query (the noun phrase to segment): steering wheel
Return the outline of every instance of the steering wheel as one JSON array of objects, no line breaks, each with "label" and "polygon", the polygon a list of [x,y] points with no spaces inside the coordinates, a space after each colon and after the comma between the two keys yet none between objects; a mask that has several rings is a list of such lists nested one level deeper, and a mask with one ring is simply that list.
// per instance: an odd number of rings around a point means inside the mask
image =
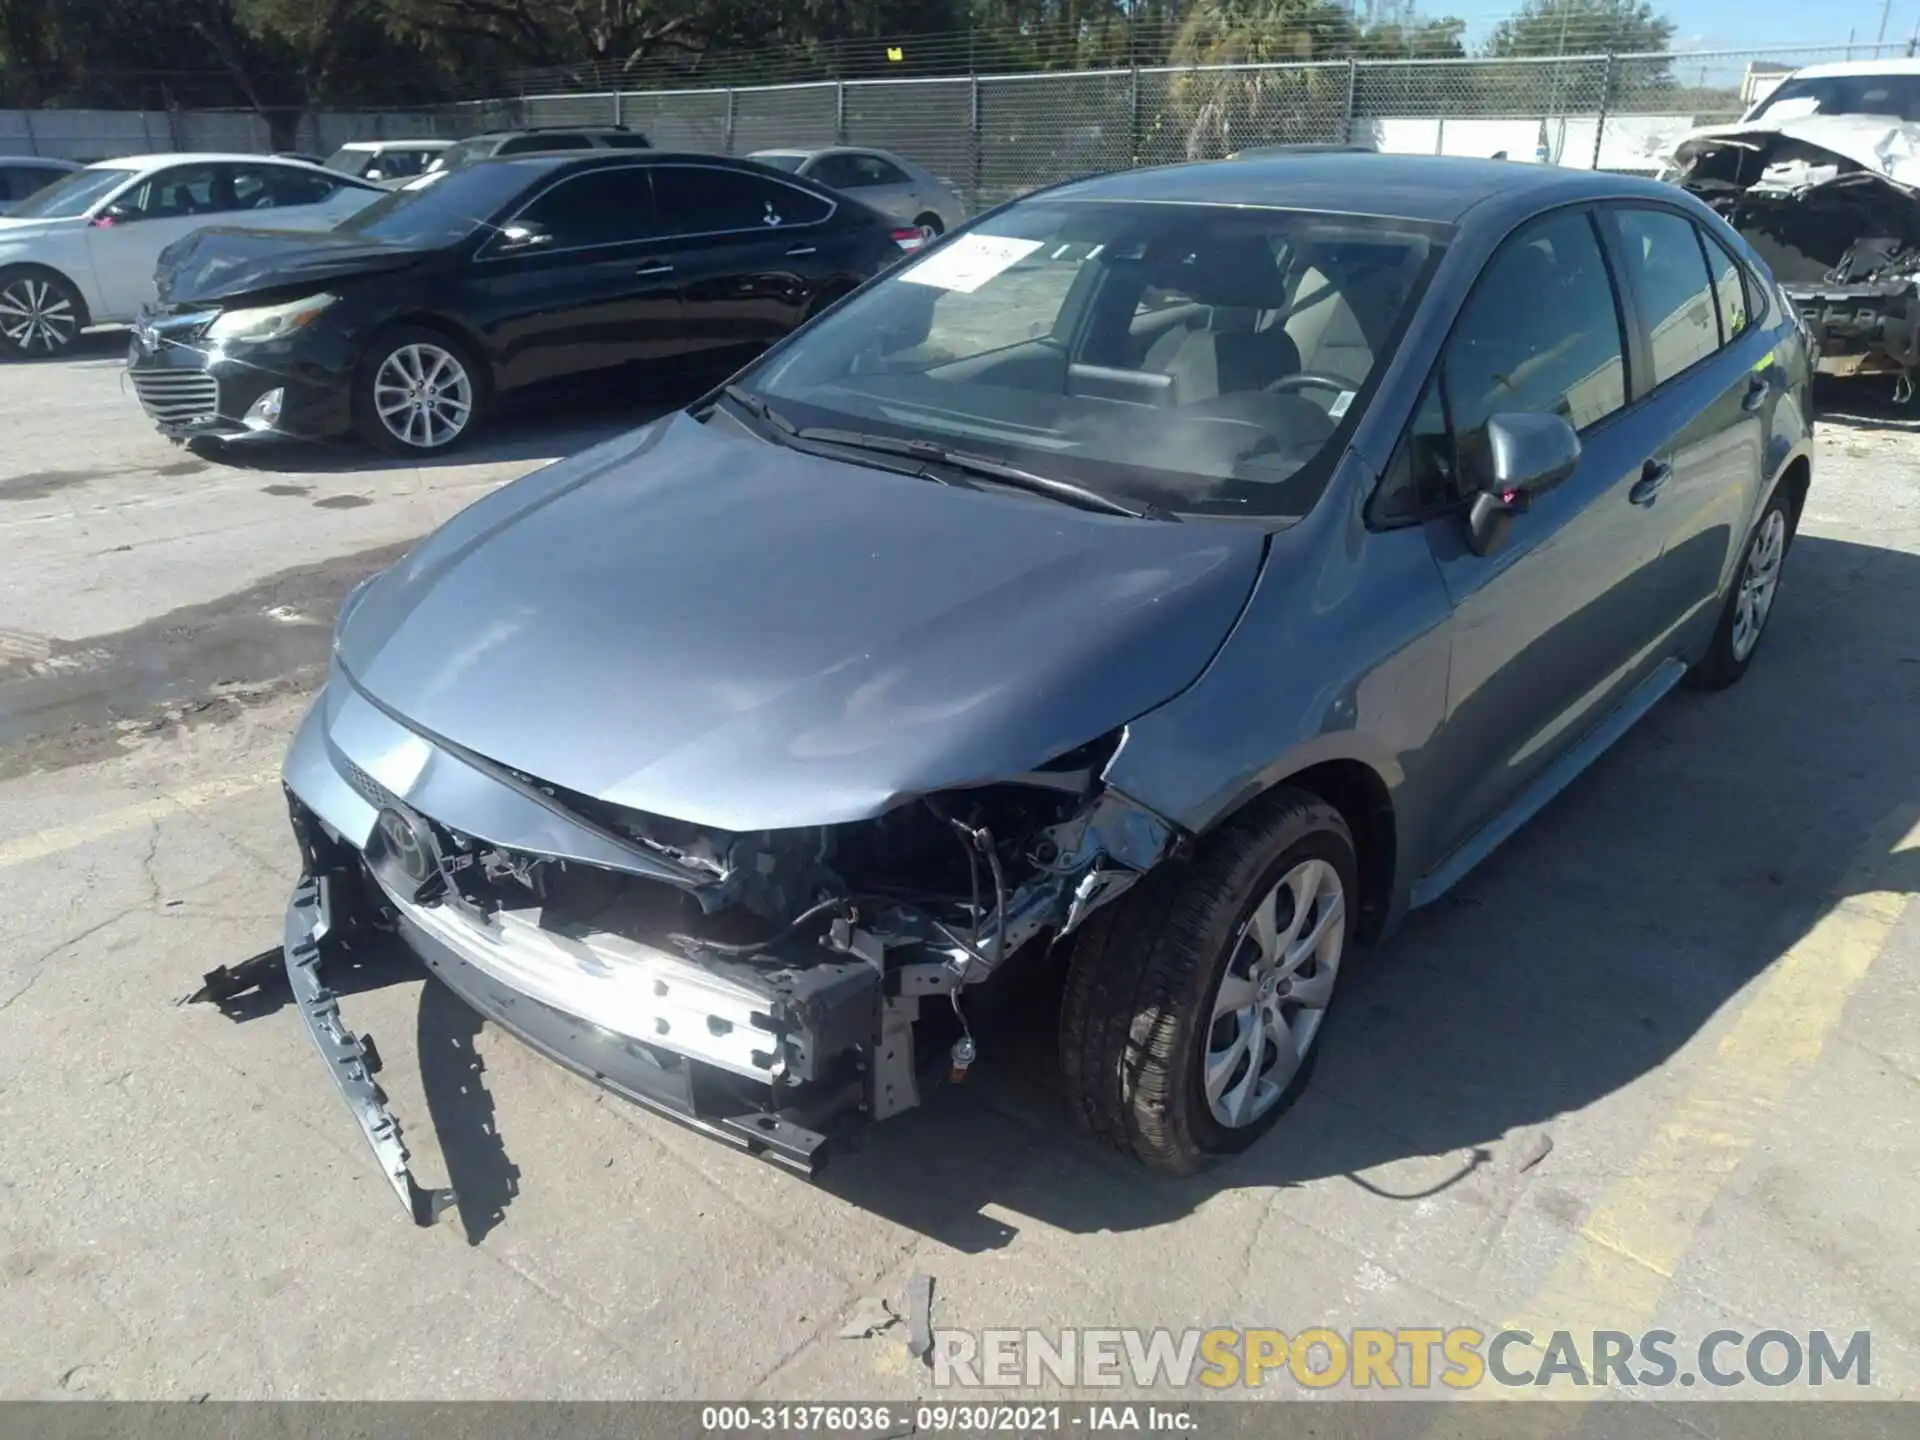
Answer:
[{"label": "steering wheel", "polygon": [[1353,388],[1352,382],[1343,377],[1317,372],[1302,372],[1280,378],[1263,387],[1266,393],[1283,394],[1306,388],[1322,388],[1344,393]]}]

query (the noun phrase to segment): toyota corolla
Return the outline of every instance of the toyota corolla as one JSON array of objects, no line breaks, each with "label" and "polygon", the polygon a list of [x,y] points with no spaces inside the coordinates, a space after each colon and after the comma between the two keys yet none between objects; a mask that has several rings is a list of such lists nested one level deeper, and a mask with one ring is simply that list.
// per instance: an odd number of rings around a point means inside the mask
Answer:
[{"label": "toyota corolla", "polygon": [[929,1067],[951,1078],[995,1061],[969,1025],[978,990],[1054,958],[1065,975],[1059,1058],[1071,1109],[1094,1135],[1157,1169],[1183,1174],[1256,1141],[1301,1092],[1354,952],[1454,885],[1683,679],[1723,688],[1747,670],[1766,631],[1812,471],[1805,339],[1758,256],[1704,204],[1650,181],[1491,162],[1324,153],[1116,174],[1047,190],[978,219],[821,316],[686,411],[538,472],[476,504],[348,598],[326,687],[294,739],[283,770],[305,871],[287,912],[283,964],[311,1032],[400,1197],[426,1221],[448,1196],[420,1185],[327,976],[343,937],[389,931],[482,1015],[595,1082],[715,1138],[810,1173],[845,1129],[912,1108]]}]

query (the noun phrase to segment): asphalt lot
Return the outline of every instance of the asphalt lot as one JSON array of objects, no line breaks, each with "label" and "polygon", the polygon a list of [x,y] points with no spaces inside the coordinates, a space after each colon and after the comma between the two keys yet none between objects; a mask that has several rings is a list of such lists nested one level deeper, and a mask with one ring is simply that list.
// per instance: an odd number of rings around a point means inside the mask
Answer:
[{"label": "asphalt lot", "polygon": [[976,1078],[879,1130],[813,1187],[628,1108],[486,1028],[443,991],[408,977],[348,998],[347,1019],[377,1039],[420,1174],[460,1189],[459,1219],[421,1232],[402,1216],[290,1010],[179,1005],[203,972],[274,946],[295,864],[274,773],[350,583],[489,488],[644,416],[605,410],[517,423],[443,467],[389,466],[358,450],[285,449],[207,460],[158,439],[122,387],[110,336],[76,360],[0,369],[0,1372],[0,1398],[908,1397],[935,1393],[897,1324],[867,1339],[840,1338],[849,1316],[930,1274],[938,1328],[1108,1326],[1567,1327],[1871,1331],[1871,1396],[1920,1394],[1920,904],[1920,582],[1920,419],[1827,420],[1814,490],[1764,652],[1735,691],[1675,696],[1487,865],[1349,977],[1310,1096],[1267,1144],[1197,1182],[1153,1180],[1072,1137],[1051,1091],[1048,1017],[1013,1015],[984,1035]]}]

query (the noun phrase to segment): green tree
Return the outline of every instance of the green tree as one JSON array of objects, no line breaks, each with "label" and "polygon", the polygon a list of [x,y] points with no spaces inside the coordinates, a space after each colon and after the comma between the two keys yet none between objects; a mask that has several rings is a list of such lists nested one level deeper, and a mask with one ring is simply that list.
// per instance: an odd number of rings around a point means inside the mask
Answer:
[{"label": "green tree", "polygon": [[1503,58],[1616,53],[1657,53],[1666,51],[1677,27],[1671,21],[1656,14],[1648,0],[1527,0],[1518,13],[1494,26],[1484,49],[1488,57]]}]

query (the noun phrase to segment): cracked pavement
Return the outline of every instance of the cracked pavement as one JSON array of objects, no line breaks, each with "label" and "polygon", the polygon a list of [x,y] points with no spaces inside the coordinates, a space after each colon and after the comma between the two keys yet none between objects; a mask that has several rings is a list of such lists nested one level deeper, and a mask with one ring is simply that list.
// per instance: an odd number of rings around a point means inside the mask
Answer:
[{"label": "cracked pavement", "polygon": [[[423,1233],[402,1216],[283,997],[261,996],[232,1013],[179,1003],[206,971],[276,945],[295,862],[273,774],[340,596],[366,566],[496,484],[617,425],[606,416],[515,428],[495,452],[417,472],[327,452],[291,451],[247,467],[183,456],[147,431],[103,348],[77,361],[0,370],[10,434],[0,464],[0,1162],[0,1398],[874,1398],[933,1394],[897,1323],[855,1340],[839,1332],[882,1298],[902,1315],[911,1276],[933,1275],[935,1327],[1497,1326],[1540,1301],[1625,1185],[1692,1219],[1642,1318],[1694,1336],[1717,1327],[1872,1330],[1873,1393],[1920,1398],[1920,1201],[1920,908],[1896,911],[1781,1099],[1734,1066],[1771,975],[1835,972],[1827,927],[1920,887],[1920,851],[1866,853],[1920,794],[1920,431],[1897,413],[1825,422],[1814,493],[1766,647],[1747,682],[1723,696],[1676,695],[1454,894],[1356,967],[1335,1011],[1313,1089],[1280,1131],[1245,1157],[1193,1182],[1158,1181],[1076,1139],[1057,1105],[1047,1006],[1037,1001],[983,1023],[975,1077],[884,1127],[810,1186],[646,1115],[539,1059],[412,972],[357,976],[342,1012],[374,1038],[422,1180],[460,1189],[459,1217]],[[1748,1139],[1712,1188],[1685,1189],[1649,1160],[1677,1107],[1705,1085]],[[1628,1316],[1621,1286],[1558,1299]],[[76,470],[68,434],[85,417],[90,469]]]}]

